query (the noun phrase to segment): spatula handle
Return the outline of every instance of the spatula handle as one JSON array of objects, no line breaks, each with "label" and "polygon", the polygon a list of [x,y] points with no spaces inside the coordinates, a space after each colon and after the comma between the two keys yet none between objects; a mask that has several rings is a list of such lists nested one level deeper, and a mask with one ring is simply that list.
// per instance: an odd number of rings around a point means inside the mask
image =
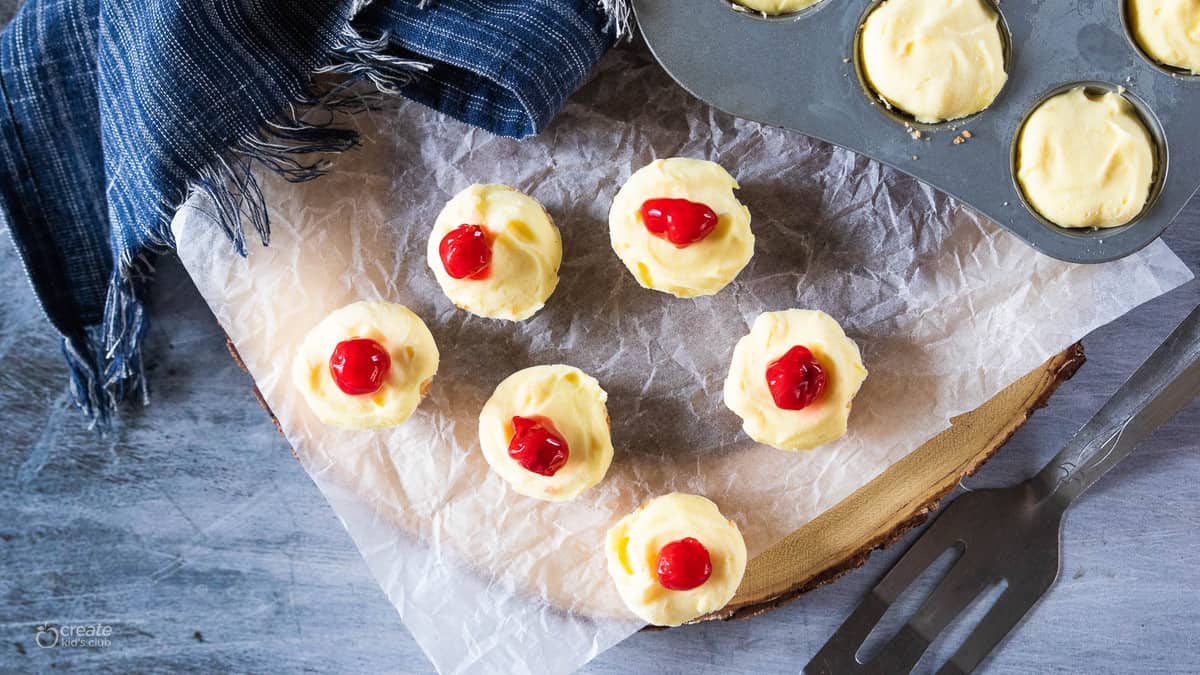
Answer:
[{"label": "spatula handle", "polygon": [[1099,478],[1128,455],[1137,444],[1200,394],[1200,307],[1197,307],[1171,334],[1122,386],[1091,420],[1075,434],[1064,449],[1033,480],[1041,498],[1051,498],[1064,509]]}]

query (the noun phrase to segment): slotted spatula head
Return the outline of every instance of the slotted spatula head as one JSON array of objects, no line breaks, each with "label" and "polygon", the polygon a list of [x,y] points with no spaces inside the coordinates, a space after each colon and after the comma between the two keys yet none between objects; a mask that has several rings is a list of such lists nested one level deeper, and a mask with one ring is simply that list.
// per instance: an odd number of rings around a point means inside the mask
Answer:
[{"label": "slotted spatula head", "polygon": [[[1058,576],[1060,565],[1060,527],[1063,509],[1055,500],[1038,500],[1032,481],[1011,488],[971,491],[956,499],[890,570],[804,669],[810,675],[853,672],[896,673],[910,672],[940,633],[975,599],[1001,581],[1008,584],[994,604],[939,672],[956,673],[972,671],[1036,603]],[[860,664],[855,654],[891,605],[943,552],[957,548],[961,554],[910,620],[871,658]]]},{"label": "slotted spatula head", "polygon": [[[1200,308],[1195,309],[1065,446],[1035,477],[1015,487],[968,492],[954,501],[900,559],[804,669],[809,674],[857,672],[886,673],[910,672],[937,637],[978,597],[1001,583],[1002,592],[939,672],[970,673],[1022,619],[1056,579],[1060,568],[1060,536],[1062,516],[1073,500],[1131,452],[1138,443],[1200,394]],[[874,656],[858,661],[860,648],[892,604],[932,564],[951,548],[959,552],[959,557],[910,620]]]}]

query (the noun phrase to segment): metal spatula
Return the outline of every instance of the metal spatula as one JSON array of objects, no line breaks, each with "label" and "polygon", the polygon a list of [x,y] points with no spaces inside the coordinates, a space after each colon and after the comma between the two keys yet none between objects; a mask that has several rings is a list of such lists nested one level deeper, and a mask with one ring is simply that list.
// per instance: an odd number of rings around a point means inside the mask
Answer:
[{"label": "metal spatula", "polygon": [[[899,673],[911,671],[938,635],[976,598],[999,583],[1007,582],[1007,587],[938,673],[970,673],[1022,619],[1058,576],[1060,567],[1060,528],[1063,514],[1076,498],[1128,454],[1144,438],[1200,394],[1200,311],[1197,307],[1101,409],[1036,476],[1014,487],[973,491],[958,497],[888,572],[804,669],[809,674],[852,672]],[[934,560],[953,547],[960,551],[958,559],[913,616],[873,657],[861,664],[855,654],[894,601]]]}]

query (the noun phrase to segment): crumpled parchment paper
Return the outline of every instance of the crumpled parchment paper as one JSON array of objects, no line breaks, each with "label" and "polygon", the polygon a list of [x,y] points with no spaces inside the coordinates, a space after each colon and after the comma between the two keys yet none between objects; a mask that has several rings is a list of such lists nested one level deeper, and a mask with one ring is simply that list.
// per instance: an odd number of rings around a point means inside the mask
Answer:
[{"label": "crumpled parchment paper", "polygon": [[[192,200],[174,219],[180,257],[239,351],[304,466],[334,508],[412,634],[443,672],[560,672],[572,670],[638,628],[606,576],[603,548],[606,527],[649,497],[677,490],[707,495],[742,528],[751,557],[829,508],[949,425],[949,418],[975,407],[1094,328],[1191,278],[1185,266],[1160,242],[1125,260],[1101,266],[1074,266],[1044,257],[936,191],[851,152],[714,111],[671,83],[643,49],[616,49],[545,134],[526,142],[498,139],[411,104],[353,119],[368,139],[363,148],[339,158],[332,175],[300,186],[263,176],[273,227],[271,243],[240,259],[212,223],[205,202]],[[718,161],[738,178],[757,238],[755,257],[736,282],[714,297],[685,301],[640,288],[609,247],[606,217],[611,198],[630,173],[657,157],[692,156]],[[806,454],[779,451],[750,442],[720,396],[732,349],[759,312],[793,307],[822,309],[837,318],[860,344],[870,375],[854,404],[848,436]],[[331,310],[361,298],[404,303],[426,319],[443,356],[429,396],[405,426],[377,432],[344,431],[318,423],[289,381],[289,364],[305,332]],[[477,414],[497,383],[519,367],[558,362],[573,364],[596,376],[608,392],[616,457],[606,480],[571,503],[550,504],[517,495],[489,470],[477,446]],[[541,200],[561,228],[565,246],[560,285],[543,310],[524,324],[490,321],[457,310],[440,291],[424,259],[426,237],[443,202],[474,181],[509,183]]]}]

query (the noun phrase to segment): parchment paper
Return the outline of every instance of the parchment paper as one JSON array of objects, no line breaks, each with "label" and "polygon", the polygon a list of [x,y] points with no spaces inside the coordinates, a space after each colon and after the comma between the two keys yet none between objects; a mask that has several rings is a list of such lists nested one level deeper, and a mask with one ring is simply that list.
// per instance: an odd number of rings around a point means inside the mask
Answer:
[{"label": "parchment paper", "polygon": [[[617,49],[544,135],[522,143],[492,137],[413,104],[353,119],[368,139],[364,147],[339,159],[332,175],[297,187],[263,176],[273,227],[271,244],[240,260],[210,221],[206,203],[194,199],[174,220],[181,258],[236,346],[304,466],[333,506],[411,632],[440,671],[451,672],[558,672],[572,670],[639,627],[617,597],[605,570],[602,535],[610,524],[648,498],[676,490],[707,495],[742,528],[751,556],[814,518],[1011,382],[1093,329],[1191,277],[1183,265],[1161,242],[1119,263],[1074,267],[1045,257],[931,189],[847,151],[713,111],[672,84],[640,47]],[[737,177],[758,238],[754,259],[736,282],[714,297],[683,301],[639,287],[609,247],[606,217],[611,198],[629,174],[656,157],[685,156],[717,160]],[[838,318],[860,345],[870,374],[854,405],[847,438],[809,453],[789,453],[750,443],[720,397],[732,347],[760,311],[817,307]],[[405,303],[427,321],[443,356],[429,396],[409,422],[391,431],[344,431],[319,424],[289,383],[289,364],[305,332],[331,310],[361,298]],[[477,414],[497,383],[517,368],[556,362],[573,364],[596,376],[607,390],[616,457],[606,480],[570,504],[551,504],[520,497],[489,471],[476,443]],[[564,256],[559,287],[540,314],[521,324],[475,318],[451,306],[425,265],[424,249],[431,224],[447,198],[473,182],[506,182],[543,201],[563,232]]]}]

